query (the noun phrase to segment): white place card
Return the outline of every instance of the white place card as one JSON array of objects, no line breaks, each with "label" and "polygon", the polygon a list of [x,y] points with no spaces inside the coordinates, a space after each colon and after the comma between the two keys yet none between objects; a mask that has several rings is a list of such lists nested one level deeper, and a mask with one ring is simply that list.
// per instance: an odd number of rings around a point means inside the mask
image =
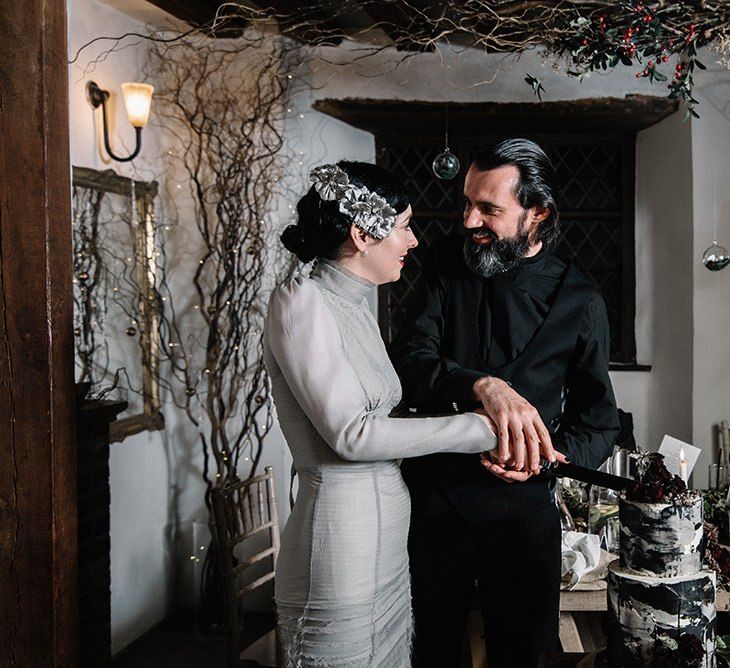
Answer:
[{"label": "white place card", "polygon": [[679,475],[679,466],[680,450],[683,450],[683,454],[687,464],[687,478],[691,475],[693,469],[697,461],[701,449],[668,435],[665,435],[659,448],[658,452],[664,456],[664,463],[669,472],[673,474]]}]

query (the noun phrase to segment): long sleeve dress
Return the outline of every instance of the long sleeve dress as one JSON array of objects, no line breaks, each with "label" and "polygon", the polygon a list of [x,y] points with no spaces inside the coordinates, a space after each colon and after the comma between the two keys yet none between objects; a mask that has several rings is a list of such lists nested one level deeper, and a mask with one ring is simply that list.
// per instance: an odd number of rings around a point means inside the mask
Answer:
[{"label": "long sleeve dress", "polygon": [[495,447],[495,436],[477,415],[468,414],[437,418],[400,419],[387,417],[401,399],[400,382],[390,362],[376,322],[368,308],[366,296],[373,286],[331,262],[321,261],[309,278],[296,278],[282,284],[271,296],[265,334],[265,353],[279,420],[299,475],[298,497],[283,533],[275,583],[275,594],[280,632],[289,667],[402,668],[409,665],[412,628],[407,541],[411,501],[396,459],[440,452],[476,453]]}]

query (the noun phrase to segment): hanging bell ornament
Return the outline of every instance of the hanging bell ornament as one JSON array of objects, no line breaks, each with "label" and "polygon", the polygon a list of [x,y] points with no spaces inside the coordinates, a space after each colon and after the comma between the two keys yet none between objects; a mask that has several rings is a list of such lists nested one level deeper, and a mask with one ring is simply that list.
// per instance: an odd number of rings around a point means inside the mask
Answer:
[{"label": "hanging bell ornament", "polygon": [[460,168],[460,163],[457,157],[446,147],[443,152],[439,153],[434,159],[432,165],[432,170],[436,177],[443,180],[450,180],[456,177]]},{"label": "hanging bell ornament", "polygon": [[704,252],[702,259],[704,266],[711,271],[719,271],[730,265],[730,256],[726,248],[713,241],[712,245]]}]

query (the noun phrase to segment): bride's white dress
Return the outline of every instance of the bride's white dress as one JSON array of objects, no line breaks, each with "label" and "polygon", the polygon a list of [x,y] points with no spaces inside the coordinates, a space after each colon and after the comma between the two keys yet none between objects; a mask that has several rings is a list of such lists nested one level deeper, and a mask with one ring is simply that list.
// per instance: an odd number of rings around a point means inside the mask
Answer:
[{"label": "bride's white dress", "polygon": [[438,418],[389,419],[388,415],[401,399],[400,382],[389,360],[376,322],[367,306],[366,295],[374,287],[331,262],[319,262],[310,278],[297,278],[286,282],[272,294],[265,334],[265,352],[280,424],[292,454],[300,482],[296,502],[284,531],[274,586],[280,632],[289,667],[403,668],[409,666],[412,629],[407,542],[411,502],[396,459],[443,451],[476,453],[494,446],[495,437],[477,416],[469,414]]}]

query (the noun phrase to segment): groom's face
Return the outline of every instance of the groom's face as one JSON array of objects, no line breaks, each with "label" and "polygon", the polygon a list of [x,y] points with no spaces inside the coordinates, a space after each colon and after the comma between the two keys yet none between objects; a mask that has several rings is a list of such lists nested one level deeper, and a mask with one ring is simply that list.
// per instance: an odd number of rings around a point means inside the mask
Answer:
[{"label": "groom's face", "polygon": [[531,245],[531,234],[540,217],[533,209],[523,209],[515,195],[520,173],[515,166],[509,165],[481,172],[472,164],[467,174],[464,187],[465,204],[464,225],[468,233],[464,249],[465,258],[470,268],[476,273],[485,277],[506,271],[520,264],[525,257],[538,251],[540,247]]}]

